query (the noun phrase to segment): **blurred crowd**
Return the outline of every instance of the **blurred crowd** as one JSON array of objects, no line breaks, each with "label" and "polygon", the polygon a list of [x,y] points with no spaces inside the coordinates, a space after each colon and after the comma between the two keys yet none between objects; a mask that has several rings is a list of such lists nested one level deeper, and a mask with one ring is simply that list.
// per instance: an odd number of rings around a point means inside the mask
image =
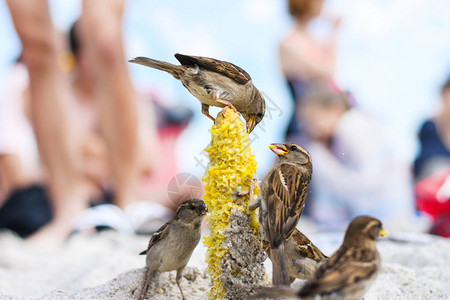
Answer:
[{"label": "blurred crowd", "polygon": [[[22,46],[22,52],[11,66],[5,90],[0,99],[0,228],[9,229],[32,241],[61,241],[74,231],[99,230],[106,227],[129,233],[152,233],[160,223],[168,219],[180,201],[201,196],[201,191],[194,195],[192,189],[180,190],[168,197],[167,185],[180,171],[174,145],[192,118],[192,111],[183,107],[169,107],[151,90],[137,91],[129,74],[122,33],[125,0],[83,1],[82,14],[68,32],[60,32],[53,25],[48,1],[7,0],[8,7]],[[288,7],[292,20],[292,27],[279,43],[279,67],[283,75],[293,103],[284,135],[265,143],[292,141],[304,146],[311,154],[313,161],[313,179],[304,213],[321,229],[342,229],[356,215],[368,214],[381,219],[387,228],[412,231],[427,231],[444,236],[450,235],[450,78],[443,80],[440,96],[442,101],[436,114],[423,123],[418,134],[420,150],[415,161],[405,165],[397,156],[392,144],[375,117],[358,106],[358,99],[336,83],[335,76],[338,65],[337,44],[341,22],[340,17],[322,13],[323,0],[288,0]],[[311,22],[317,19],[329,23],[329,33],[319,37],[311,30]]]}]

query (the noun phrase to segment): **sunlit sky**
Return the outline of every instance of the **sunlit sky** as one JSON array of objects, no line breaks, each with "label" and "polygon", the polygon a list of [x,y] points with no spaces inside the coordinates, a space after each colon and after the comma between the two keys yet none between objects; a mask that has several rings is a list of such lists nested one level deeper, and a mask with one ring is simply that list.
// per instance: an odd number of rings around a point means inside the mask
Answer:
[{"label": "sunlit sky", "polygon": [[[343,20],[339,43],[339,69],[337,75],[338,83],[355,94],[359,107],[380,120],[380,130],[385,130],[395,143],[400,158],[407,161],[412,160],[417,150],[416,133],[423,119],[431,115],[439,103],[439,87],[450,73],[450,2],[446,0],[421,1],[417,0],[331,0],[326,3],[326,11],[341,16]],[[286,1],[275,0],[187,1],[158,1],[130,0],[126,14],[125,31],[128,57],[145,56],[175,62],[173,54],[178,52],[182,53],[208,56],[230,61],[244,68],[252,75],[255,85],[267,95],[283,112],[275,109],[273,114],[266,118],[264,126],[254,130],[252,146],[256,153],[259,166],[258,174],[264,174],[272,162],[272,156],[266,145],[281,140],[281,134],[287,122],[286,111],[292,109],[287,89],[279,70],[277,53],[278,43],[289,28],[291,21],[286,11]],[[194,156],[200,157],[210,138],[207,128],[212,125],[208,119],[201,116],[199,103],[172,77],[161,72],[135,66],[129,66],[138,87],[152,88],[171,104],[182,103],[192,108],[196,113],[196,117],[182,138],[178,147],[184,171],[202,175],[203,169],[195,163]],[[0,51],[0,78],[3,83],[11,62],[19,53],[20,45],[9,16],[5,1],[0,1],[0,35],[3,41]],[[67,29],[81,11],[80,1],[71,0],[59,1],[50,1],[55,24],[61,29]],[[315,32],[321,33],[327,27],[320,22],[313,25]]]}]

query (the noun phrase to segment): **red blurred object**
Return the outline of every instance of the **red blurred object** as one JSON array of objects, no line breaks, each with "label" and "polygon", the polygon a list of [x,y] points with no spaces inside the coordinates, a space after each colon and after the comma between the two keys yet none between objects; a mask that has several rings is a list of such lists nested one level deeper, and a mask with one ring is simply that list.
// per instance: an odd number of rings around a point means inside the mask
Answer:
[{"label": "red blurred object", "polygon": [[431,217],[434,222],[431,233],[446,237],[450,237],[450,170],[429,177],[419,182],[415,185],[416,201],[418,210],[425,213]]}]

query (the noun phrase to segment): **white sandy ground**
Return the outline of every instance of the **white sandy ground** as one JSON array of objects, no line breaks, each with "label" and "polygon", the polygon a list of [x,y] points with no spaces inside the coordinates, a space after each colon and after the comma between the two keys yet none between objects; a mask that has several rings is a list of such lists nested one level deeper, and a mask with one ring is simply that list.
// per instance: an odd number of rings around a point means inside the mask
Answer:
[{"label": "white sandy ground", "polygon": [[[123,235],[113,232],[107,232],[93,236],[74,236],[62,246],[38,250],[27,247],[21,240],[9,233],[4,232],[0,234],[0,299],[138,299],[143,278],[145,257],[136,255],[147,246],[148,237],[142,236]],[[376,282],[365,296],[365,300],[384,299],[450,299],[450,240],[427,235],[390,234],[392,238],[400,237],[409,241],[380,240],[377,244],[383,260],[383,268]],[[207,299],[209,281],[203,271],[206,265],[204,261],[205,248],[200,243],[192,257],[181,283],[187,299]],[[149,292],[148,297],[152,299],[180,299],[179,290],[175,283],[175,272],[162,274],[160,284]],[[309,236],[325,253],[330,255],[342,241],[342,233],[322,233]],[[270,263],[266,261],[267,273],[270,273]],[[302,285],[301,281],[297,280],[293,285]]]}]

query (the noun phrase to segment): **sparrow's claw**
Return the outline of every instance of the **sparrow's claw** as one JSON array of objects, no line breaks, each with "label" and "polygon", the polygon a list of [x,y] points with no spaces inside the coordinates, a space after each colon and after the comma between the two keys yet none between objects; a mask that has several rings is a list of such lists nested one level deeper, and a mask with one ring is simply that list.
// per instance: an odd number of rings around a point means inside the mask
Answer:
[{"label": "sparrow's claw", "polygon": [[223,117],[226,110],[226,109],[230,108],[237,112],[237,110],[230,101],[222,99],[223,93],[218,90],[211,90],[209,93],[210,97],[219,103],[223,104],[224,106],[224,108],[222,110]]},{"label": "sparrow's claw", "polygon": [[202,104],[202,110],[201,110],[203,114],[209,118],[215,123],[215,121],[214,117],[212,117],[209,113],[209,105],[205,104]]},{"label": "sparrow's claw", "polygon": [[[222,116],[225,116],[225,112],[227,109],[231,109],[235,111],[236,113],[237,111],[237,110],[232,104],[227,101],[223,100],[225,102],[220,102],[222,103],[226,105],[222,110]],[[219,102],[221,101],[217,101]],[[226,104],[227,103],[229,104]]]},{"label": "sparrow's claw", "polygon": [[245,191],[241,191],[236,193],[238,197],[239,196],[243,196],[250,195],[249,199],[253,202],[254,190],[255,189],[257,180],[255,179],[249,179],[246,181],[250,181],[250,186],[249,190]]},{"label": "sparrow's claw", "polygon": [[254,195],[254,190],[256,186],[257,180],[255,179],[250,179],[250,184],[249,197],[250,201],[253,201]]}]

